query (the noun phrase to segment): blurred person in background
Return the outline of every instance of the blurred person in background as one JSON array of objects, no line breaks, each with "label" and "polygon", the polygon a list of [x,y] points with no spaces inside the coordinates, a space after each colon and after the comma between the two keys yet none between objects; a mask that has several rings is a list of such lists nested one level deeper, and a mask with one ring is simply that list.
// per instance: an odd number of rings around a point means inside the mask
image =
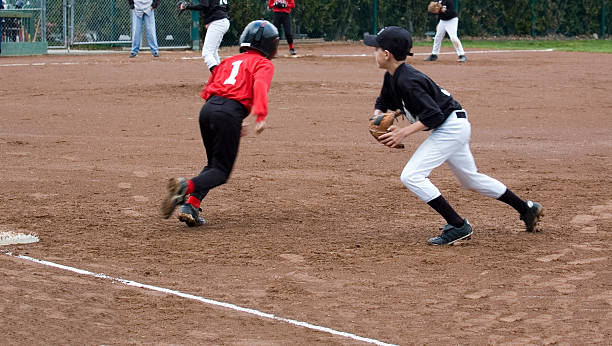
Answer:
[{"label": "blurred person in background", "polygon": [[154,10],[159,6],[160,0],[128,0],[132,13],[132,46],[130,58],[134,58],[138,55],[140,48],[143,22],[147,35],[147,40],[153,57],[159,57],[159,49],[156,34]]},{"label": "blurred person in background", "polygon": [[229,4],[229,0],[202,0],[197,4],[193,5],[183,1],[179,2],[179,10],[201,11],[202,21],[206,28],[206,33],[202,49],[202,57],[211,73],[221,61],[218,52],[220,46],[223,38],[229,29],[230,23],[228,16]]},{"label": "blurred person in background", "polygon": [[291,30],[291,19],[290,15],[291,11],[295,8],[295,4],[294,0],[269,0],[268,6],[274,13],[273,25],[280,31],[282,27],[283,30],[289,47],[290,55],[296,55],[296,52],[294,48],[292,31]]}]

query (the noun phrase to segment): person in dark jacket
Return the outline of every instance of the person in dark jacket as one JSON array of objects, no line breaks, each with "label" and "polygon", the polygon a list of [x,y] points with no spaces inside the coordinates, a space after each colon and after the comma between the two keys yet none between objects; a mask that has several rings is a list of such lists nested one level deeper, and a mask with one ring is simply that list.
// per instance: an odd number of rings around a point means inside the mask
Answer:
[{"label": "person in dark jacket", "polygon": [[216,66],[220,64],[220,58],[218,52],[220,46],[223,38],[229,29],[230,23],[228,16],[229,4],[229,0],[202,0],[197,4],[193,5],[180,2],[180,10],[187,10],[200,11],[202,15],[202,19],[206,29],[206,33],[202,49],[202,57],[210,71],[212,72]]},{"label": "person in dark jacket", "polygon": [[448,33],[450,39],[455,49],[458,56],[458,62],[466,62],[467,60],[461,42],[457,36],[458,24],[458,17],[453,4],[454,0],[440,0],[438,1],[442,6],[439,13],[437,14],[439,18],[439,22],[436,28],[436,34],[434,38],[434,42],[432,52],[433,53],[424,60],[427,61],[435,61],[438,59],[438,55],[440,51],[442,41],[446,33]]}]

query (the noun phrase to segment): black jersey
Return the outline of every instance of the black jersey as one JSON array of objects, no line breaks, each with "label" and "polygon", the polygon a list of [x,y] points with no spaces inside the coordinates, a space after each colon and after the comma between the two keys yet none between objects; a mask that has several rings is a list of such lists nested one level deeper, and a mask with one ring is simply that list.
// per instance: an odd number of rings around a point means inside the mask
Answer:
[{"label": "black jersey", "polygon": [[440,126],[453,111],[462,109],[462,106],[451,96],[449,92],[443,89],[427,76],[406,63],[402,63],[395,71],[392,76],[389,72],[385,73],[383,85],[380,94],[377,98],[375,108],[383,111],[400,109],[404,111],[406,115],[411,122],[418,120],[430,129]]},{"label": "black jersey", "polygon": [[446,10],[445,12],[440,11],[438,15],[440,20],[449,20],[454,18],[458,16],[455,10],[454,3],[455,0],[442,0],[440,1],[439,1]]},{"label": "black jersey", "polygon": [[202,20],[204,25],[208,24],[213,21],[225,18],[228,18],[229,4],[229,0],[200,0],[199,4],[192,5],[188,5],[187,8],[189,10],[196,10],[202,12]]}]

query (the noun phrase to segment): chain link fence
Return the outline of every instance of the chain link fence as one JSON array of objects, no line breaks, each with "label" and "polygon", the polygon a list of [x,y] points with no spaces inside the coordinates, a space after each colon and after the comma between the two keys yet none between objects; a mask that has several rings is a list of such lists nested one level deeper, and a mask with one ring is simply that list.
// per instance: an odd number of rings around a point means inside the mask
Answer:
[{"label": "chain link fence", "polygon": [[[608,38],[612,33],[612,0],[503,0],[492,2],[485,0],[455,0],[460,20],[459,34],[463,36],[482,37],[577,37]],[[17,3],[32,14],[24,22],[23,37],[14,33],[22,28],[3,29],[3,39],[45,40],[50,48],[69,48],[75,46],[129,46],[131,42],[131,11],[127,0],[1,0],[14,12]],[[384,26],[395,25],[401,26],[411,31],[416,38],[430,36],[436,27],[437,17],[426,13],[427,0],[299,0],[291,14],[295,36],[299,38],[323,38],[327,40],[358,40],[367,32],[375,32]],[[188,12],[179,17],[175,0],[162,0],[155,13],[157,38],[160,48],[198,48],[197,43],[205,32],[204,28],[191,27],[197,23],[198,14]],[[272,12],[267,10],[267,0],[230,0],[231,26],[223,41],[223,45],[236,45],[242,29],[251,20],[263,18],[272,20]],[[143,39],[142,46],[147,47],[146,35],[142,35]],[[7,24],[11,25],[15,22],[10,19]]]},{"label": "chain link fence", "polygon": [[[127,0],[107,0],[103,1],[85,0],[46,0],[47,30],[47,40],[50,48],[68,48],[72,46],[94,45],[127,46],[131,45],[131,11]],[[186,48],[191,46],[190,26],[192,22],[189,15],[178,16],[175,1],[161,1],[160,5],[155,12],[157,38],[160,48]],[[147,47],[146,36],[143,34],[142,46]]]}]

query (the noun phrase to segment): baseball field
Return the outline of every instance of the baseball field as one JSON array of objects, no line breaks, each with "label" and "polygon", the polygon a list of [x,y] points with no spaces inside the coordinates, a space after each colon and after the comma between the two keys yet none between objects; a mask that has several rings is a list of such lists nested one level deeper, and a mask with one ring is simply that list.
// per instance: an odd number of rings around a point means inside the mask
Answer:
[{"label": "baseball field", "polygon": [[[356,43],[322,43],[296,47],[300,56],[276,58],[267,131],[243,137],[236,166],[228,183],[211,191],[202,204],[206,226],[190,229],[174,217],[163,221],[158,213],[168,177],[194,177],[207,162],[196,120],[203,101],[198,95],[209,74],[197,52],[162,51],[157,60],[144,52],[132,60],[124,53],[0,58],[0,231],[37,235],[40,242],[0,246],[0,345],[94,345],[153,344],[178,345],[344,345],[557,344],[562,345],[609,344],[612,337],[612,89],[612,54],[567,52],[467,50],[468,63],[458,64],[454,55],[444,53],[436,63],[422,61],[431,47],[418,47],[409,62],[448,90],[467,109],[472,127],[471,145],[479,170],[504,182],[521,197],[543,203],[545,215],[536,234],[525,232],[516,212],[505,204],[462,189],[445,165],[430,176],[445,196],[474,227],[472,239],[453,246],[429,247],[427,239],[438,234],[445,221],[401,184],[399,176],[410,155],[427,136],[426,132],[406,138],[404,150],[390,149],[375,142],[366,129],[384,73],[376,67],[371,49]],[[223,58],[236,53],[235,46],[220,50]]]}]

